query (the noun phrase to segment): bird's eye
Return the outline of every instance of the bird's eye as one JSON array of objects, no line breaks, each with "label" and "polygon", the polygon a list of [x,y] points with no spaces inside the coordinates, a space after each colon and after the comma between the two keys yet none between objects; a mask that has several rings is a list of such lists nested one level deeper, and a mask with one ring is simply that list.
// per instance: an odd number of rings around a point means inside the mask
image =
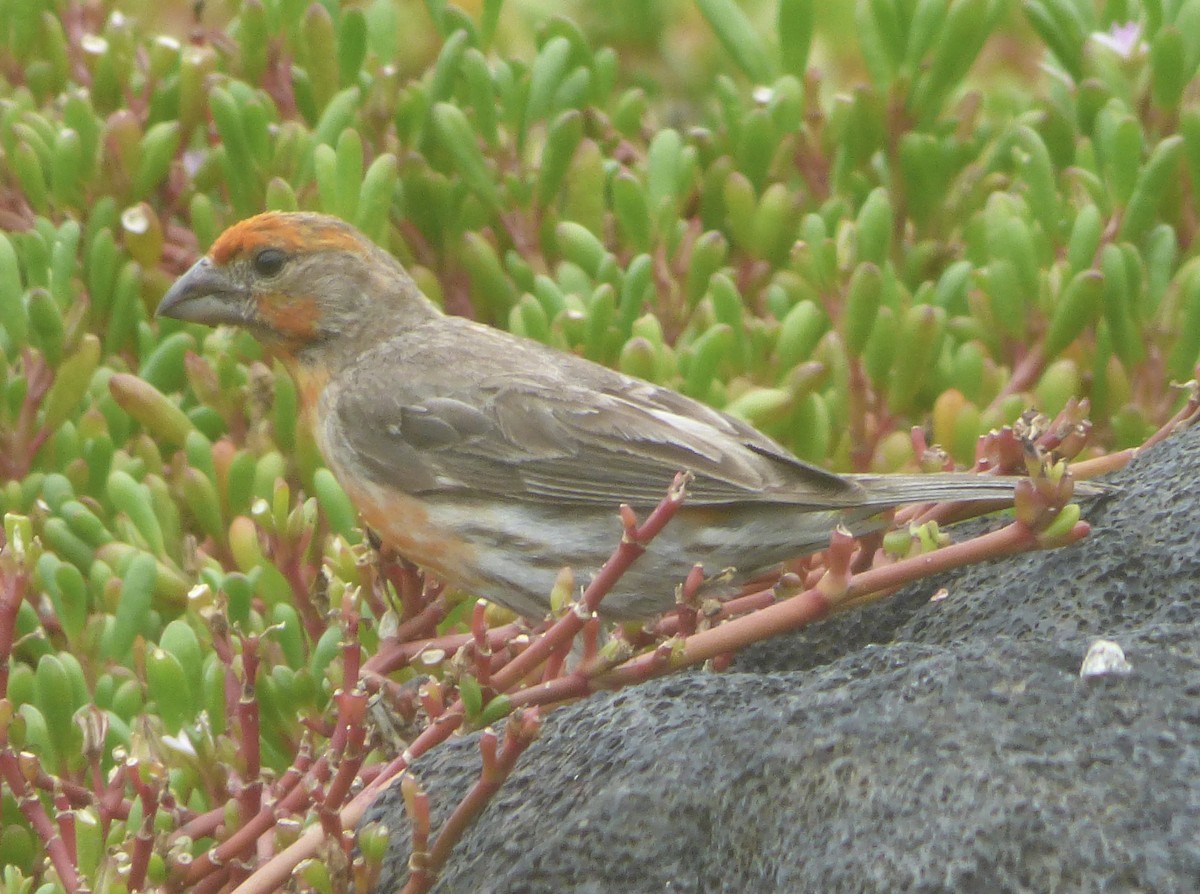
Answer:
[{"label": "bird's eye", "polygon": [[286,259],[285,253],[279,249],[268,248],[260,250],[254,257],[253,264],[255,272],[259,275],[265,277],[271,277],[276,275],[281,271]]}]

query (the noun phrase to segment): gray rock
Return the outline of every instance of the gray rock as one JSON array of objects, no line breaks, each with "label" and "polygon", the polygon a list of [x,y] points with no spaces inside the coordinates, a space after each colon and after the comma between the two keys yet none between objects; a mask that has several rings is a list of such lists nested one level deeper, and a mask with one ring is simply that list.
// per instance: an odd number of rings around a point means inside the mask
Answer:
[{"label": "gray rock", "polygon": [[[1200,429],[1194,429],[1149,452],[1114,480],[1121,493],[1084,511],[1095,529],[1079,547],[1013,558],[915,585],[889,601],[745,651],[732,674],[685,674],[593,698],[554,712],[506,785],[459,845],[436,889],[441,892],[928,892],[1200,892],[1200,638],[1196,633],[1200,582],[1200,503],[1190,497],[1200,464]],[[434,805],[435,828],[478,776],[477,740],[472,736],[448,743],[417,763],[416,770]],[[408,831],[398,791],[385,793],[368,815],[394,828],[383,892],[399,891],[407,875]],[[1078,671],[1091,643],[1102,636],[1122,647],[1132,671],[1081,679]],[[950,590],[948,599],[928,601],[941,586]]]}]

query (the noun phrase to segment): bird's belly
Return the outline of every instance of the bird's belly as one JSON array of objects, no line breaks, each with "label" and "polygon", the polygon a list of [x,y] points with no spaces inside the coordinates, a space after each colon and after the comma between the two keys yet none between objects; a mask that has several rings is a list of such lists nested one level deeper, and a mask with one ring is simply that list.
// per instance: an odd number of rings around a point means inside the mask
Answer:
[{"label": "bird's belly", "polygon": [[[500,603],[527,617],[540,617],[547,611],[550,593],[563,567],[573,569],[577,590],[586,586],[619,544],[623,533],[617,512],[589,506],[548,506],[518,502],[480,504],[445,500],[424,505],[431,519],[469,549],[473,584],[457,581],[477,594]],[[600,604],[601,614],[620,619],[644,618],[667,610],[674,606],[675,590],[697,563],[709,576],[734,568],[729,584],[720,595],[730,595],[738,583],[788,559],[824,546],[838,518],[837,513],[797,513],[794,509],[720,512],[715,517],[701,509],[693,513],[684,508],[649,546]]]},{"label": "bird's belly", "polygon": [[[622,530],[617,511],[582,505],[549,507],[543,504],[409,495],[364,479],[339,475],[342,485],[366,522],[389,547],[453,585],[501,604],[526,617],[539,618],[548,610],[549,596],[563,567],[572,568],[578,589],[584,587],[621,542]],[[789,558],[823,546],[838,518],[837,513],[798,512],[790,507],[717,508],[684,507],[603,600],[600,613],[617,618],[642,618],[670,609],[674,603],[675,588],[698,563],[709,576],[735,568],[734,583]]]}]

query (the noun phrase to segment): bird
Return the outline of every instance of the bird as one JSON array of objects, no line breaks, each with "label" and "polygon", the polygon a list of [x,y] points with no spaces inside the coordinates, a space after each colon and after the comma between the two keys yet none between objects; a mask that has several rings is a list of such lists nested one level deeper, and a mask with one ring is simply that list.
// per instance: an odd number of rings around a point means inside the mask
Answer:
[{"label": "bird", "polygon": [[1013,500],[1014,478],[966,473],[902,474],[837,474],[805,462],[742,420],[676,392],[546,345],[442,310],[426,297],[398,260],[348,223],[329,215],[307,212],[266,212],[231,225],[165,293],[155,315],[214,326],[233,325],[249,331],[295,380],[302,415],[326,463],[370,530],[387,546],[449,584],[535,620],[545,615],[562,568],[583,582],[598,571],[621,537],[618,509],[623,503],[643,513],[659,503],[679,471],[691,474],[684,505],[600,603],[599,614],[618,621],[647,619],[675,607],[675,587],[699,564],[706,575],[700,595],[727,598],[743,584],[824,546],[839,525],[858,535],[884,526],[879,513],[909,503],[954,500]]}]

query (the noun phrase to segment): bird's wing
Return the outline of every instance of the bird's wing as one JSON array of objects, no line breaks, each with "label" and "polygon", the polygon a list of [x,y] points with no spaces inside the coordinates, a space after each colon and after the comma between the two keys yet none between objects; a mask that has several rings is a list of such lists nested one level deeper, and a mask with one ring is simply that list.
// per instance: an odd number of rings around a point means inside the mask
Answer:
[{"label": "bird's wing", "polygon": [[[479,350],[470,356],[438,355],[435,335],[418,344],[387,343],[361,358],[328,395],[327,438],[340,440],[371,477],[412,494],[485,493],[502,499],[614,506],[623,502],[638,506],[654,505],[662,498],[675,473],[686,469],[696,476],[688,491],[688,505],[715,505],[769,500],[819,508],[854,504],[862,495],[857,485],[795,459],[779,445],[742,422],[673,392],[503,333],[476,327],[470,329]],[[510,372],[496,371],[496,354],[505,358]]]}]

